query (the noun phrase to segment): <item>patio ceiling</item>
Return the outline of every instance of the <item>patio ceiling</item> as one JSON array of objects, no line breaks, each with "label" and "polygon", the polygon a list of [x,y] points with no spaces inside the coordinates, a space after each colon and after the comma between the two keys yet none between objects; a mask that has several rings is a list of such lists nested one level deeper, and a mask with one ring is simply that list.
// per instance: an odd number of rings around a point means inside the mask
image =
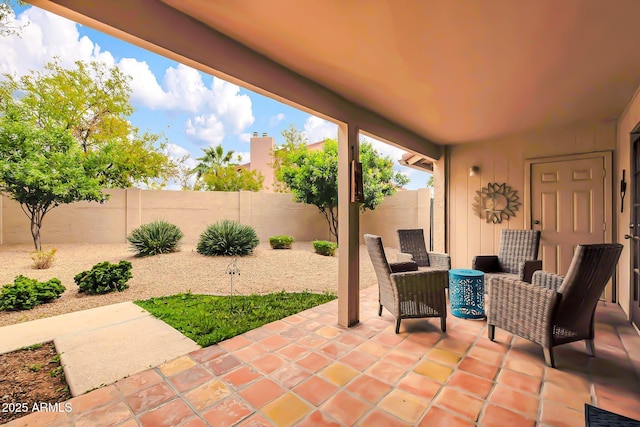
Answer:
[{"label": "patio ceiling", "polygon": [[[592,120],[615,120],[632,97],[640,81],[640,58],[638,54],[637,19],[640,14],[640,2],[636,0],[541,0],[516,2],[509,0],[340,1],[334,0],[220,0],[214,1],[188,0],[87,2],[76,0],[33,0],[34,4],[87,24],[93,24],[86,16],[108,24],[100,29],[123,37],[123,32],[135,35],[129,40],[148,48],[145,39],[144,23],[145,16],[154,9],[162,9],[163,16],[178,22],[186,15],[223,34],[312,83],[424,139],[421,145],[461,143],[503,136],[545,127]],[[281,81],[280,86],[263,84],[257,79],[248,86],[291,100],[292,94],[287,81]],[[332,116],[332,112],[299,94],[294,103]],[[165,40],[183,38],[185,44],[199,42],[172,28],[163,28]],[[423,148],[422,153],[438,158],[436,150]],[[176,50],[168,51],[166,45],[163,54],[185,54]],[[163,44],[153,39],[155,47]],[[209,48],[204,41],[199,48]]]},{"label": "patio ceiling", "polygon": [[163,1],[316,82],[438,143],[459,143],[520,132],[540,127],[588,120],[617,118],[640,82],[640,58],[636,31],[640,5],[637,0],[540,0],[530,1],[492,0],[479,2],[474,0],[384,1],[273,0],[266,2],[247,0],[225,0],[210,2],[195,0],[163,0]]}]

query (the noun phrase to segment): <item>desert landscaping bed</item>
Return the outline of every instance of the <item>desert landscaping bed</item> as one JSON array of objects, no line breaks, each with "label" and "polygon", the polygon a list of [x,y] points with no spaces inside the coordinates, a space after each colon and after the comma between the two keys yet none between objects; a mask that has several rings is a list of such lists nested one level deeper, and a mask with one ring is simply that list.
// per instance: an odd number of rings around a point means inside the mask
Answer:
[{"label": "desert landscaping bed", "polygon": [[70,398],[71,396],[60,365],[59,357],[52,342],[48,342],[39,345],[0,355],[0,423],[5,423],[33,412],[44,410],[50,411],[64,409],[63,402]]},{"label": "desert landscaping bed", "polygon": [[[180,252],[141,258],[134,257],[127,244],[64,244],[54,245],[57,249],[56,260],[51,268],[43,270],[33,269],[30,254],[34,248],[30,245],[0,245],[0,285],[12,282],[16,276],[20,274],[40,280],[47,280],[53,277],[59,278],[67,289],[58,300],[24,311],[0,312],[0,326],[8,325],[116,303],[169,295],[190,291],[195,294],[225,295],[229,293],[230,277],[225,271],[233,257],[206,257],[195,252],[195,245],[183,245]],[[328,257],[315,254],[311,242],[295,242],[291,250],[273,250],[267,245],[258,245],[253,255],[237,258],[240,275],[234,277],[234,293],[245,294],[290,291],[337,292],[338,256]],[[98,262],[105,261],[115,263],[121,260],[128,260],[133,264],[133,277],[128,283],[131,287],[123,292],[100,295],[79,294],[72,278],[78,273],[89,269]],[[360,287],[365,288],[376,284],[375,273],[363,245],[360,252]],[[389,259],[395,259],[396,250],[388,249]],[[45,244],[43,249],[48,250],[54,246]]]}]

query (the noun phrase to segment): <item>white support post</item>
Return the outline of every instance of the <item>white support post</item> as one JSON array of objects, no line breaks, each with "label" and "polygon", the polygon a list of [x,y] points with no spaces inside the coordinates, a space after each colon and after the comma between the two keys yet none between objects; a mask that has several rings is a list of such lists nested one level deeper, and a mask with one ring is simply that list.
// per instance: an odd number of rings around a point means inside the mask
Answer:
[{"label": "white support post", "polygon": [[338,322],[340,326],[347,327],[355,326],[359,321],[359,207],[357,202],[351,202],[351,166],[352,160],[359,161],[359,129],[352,125],[340,124],[338,134],[338,205],[339,225],[338,229],[339,239],[338,292]]}]

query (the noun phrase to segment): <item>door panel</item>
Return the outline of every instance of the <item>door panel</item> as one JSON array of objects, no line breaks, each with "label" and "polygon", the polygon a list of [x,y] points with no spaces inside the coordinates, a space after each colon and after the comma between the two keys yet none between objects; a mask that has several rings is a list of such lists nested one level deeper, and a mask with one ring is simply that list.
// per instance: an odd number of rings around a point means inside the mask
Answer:
[{"label": "door panel", "polygon": [[532,164],[531,177],[531,198],[534,227],[541,230],[541,256],[544,270],[564,275],[568,270],[575,248],[578,244],[601,243],[605,241],[604,190],[604,157],[597,156],[592,158],[587,158],[553,161]]},{"label": "door panel", "polygon": [[574,208],[573,213],[573,233],[592,233],[594,232],[593,228],[594,224],[591,214],[593,210],[591,197],[592,195],[590,191],[578,191],[573,193],[574,198],[573,203]]}]

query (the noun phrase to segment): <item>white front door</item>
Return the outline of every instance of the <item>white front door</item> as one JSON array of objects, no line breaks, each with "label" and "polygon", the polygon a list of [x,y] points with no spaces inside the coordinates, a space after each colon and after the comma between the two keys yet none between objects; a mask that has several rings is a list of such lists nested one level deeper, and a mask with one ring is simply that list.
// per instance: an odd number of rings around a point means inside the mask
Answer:
[{"label": "white front door", "polygon": [[541,230],[541,243],[540,252],[544,270],[564,275],[567,271],[577,244],[600,243],[605,242],[604,191],[604,159],[600,157],[581,159],[557,161],[533,164],[531,175],[533,228]]}]

